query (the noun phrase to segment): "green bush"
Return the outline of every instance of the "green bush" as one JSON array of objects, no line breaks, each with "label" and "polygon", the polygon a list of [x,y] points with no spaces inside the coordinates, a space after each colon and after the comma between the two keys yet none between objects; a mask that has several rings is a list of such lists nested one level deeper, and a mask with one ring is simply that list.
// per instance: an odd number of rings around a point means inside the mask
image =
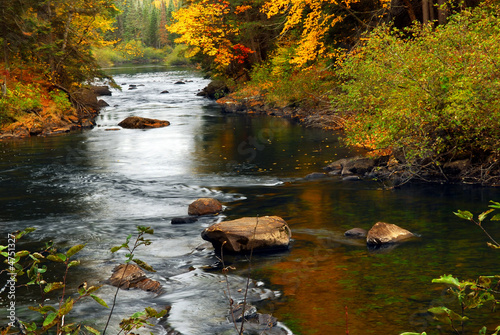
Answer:
[{"label": "green bush", "polygon": [[24,113],[36,110],[42,107],[40,96],[40,90],[36,85],[15,83],[12,87],[7,89],[6,95],[0,98],[0,125],[14,122],[20,116]]},{"label": "green bush", "polygon": [[352,145],[363,145],[372,149],[402,149],[408,160],[429,158],[439,160],[462,157],[481,157],[500,152],[500,104],[498,99],[500,93],[500,21],[497,8],[482,7],[463,11],[451,17],[448,24],[436,27],[418,25],[404,31],[385,26],[378,28],[369,35],[364,44],[347,56],[338,73],[346,80],[343,86],[344,94],[334,97],[336,108],[352,114],[353,120],[346,128],[346,143]]},{"label": "green bush", "polygon": [[117,64],[123,63],[125,60],[125,58],[121,52],[111,47],[102,47],[104,48],[94,49],[93,52],[99,66],[104,67],[111,67]]},{"label": "green bush", "polygon": [[276,49],[268,61],[254,66],[250,75],[251,79],[248,86],[258,87],[265,96],[266,101],[269,105],[282,108],[287,106],[296,107],[309,108],[313,109],[328,103],[328,96],[333,88],[337,86],[336,76],[320,62],[307,68],[297,69],[291,62],[295,51],[293,47],[283,48]]},{"label": "green bush", "polygon": [[187,50],[187,46],[185,45],[177,44],[174,49],[169,52],[165,59],[165,64],[169,66],[185,66],[190,64],[190,60],[189,59],[185,57],[185,51]]}]

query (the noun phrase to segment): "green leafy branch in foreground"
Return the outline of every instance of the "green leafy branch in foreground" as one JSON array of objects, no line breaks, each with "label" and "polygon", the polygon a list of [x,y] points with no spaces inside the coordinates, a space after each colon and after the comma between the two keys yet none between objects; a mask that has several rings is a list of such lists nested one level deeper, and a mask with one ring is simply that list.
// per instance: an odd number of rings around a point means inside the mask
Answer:
[{"label": "green leafy branch in foreground", "polygon": [[[450,326],[453,332],[460,335],[465,333],[465,322],[469,319],[465,314],[467,310],[478,308],[491,301],[495,305],[500,305],[500,275],[479,276],[477,280],[466,280],[460,281],[451,275],[444,275],[439,278],[431,280],[434,283],[439,283],[449,285],[448,292],[457,298],[460,308],[458,313],[446,307],[442,306],[433,307],[427,310],[433,314],[434,319],[446,325]],[[483,224],[490,214],[500,208],[500,202],[490,201],[489,209],[481,213],[475,218],[471,212],[459,210],[453,213],[458,217],[469,221],[481,228],[483,232],[487,235],[491,242],[487,242],[488,246],[496,250],[500,249],[500,245],[485,229]],[[426,335],[426,332],[420,333],[405,332],[399,335]],[[494,214],[489,221],[500,221],[500,214]],[[483,335],[487,335],[487,327],[483,326],[478,334]],[[496,335],[500,334],[500,326],[499,324],[491,335]]]},{"label": "green leafy branch in foreground", "polygon": [[[471,212],[458,210],[457,212],[454,212],[455,215],[461,218],[469,221],[475,224],[483,230],[483,231],[493,243],[487,242],[488,246],[494,249],[500,249],[500,244],[487,232],[483,226],[483,222],[488,216],[491,213],[497,209],[500,209],[500,203],[498,202],[490,201],[489,210],[485,211],[478,215],[477,219],[474,219],[474,215]],[[500,213],[499,213],[490,218],[491,221],[500,221]]]},{"label": "green leafy branch in foreground", "polygon": [[[88,286],[86,282],[82,283],[75,294],[68,294],[66,290],[69,268],[80,265],[80,261],[71,259],[86,246],[81,243],[70,248],[64,253],[55,248],[52,242],[47,242],[42,250],[33,252],[27,250],[15,251],[16,244],[19,239],[36,230],[32,228],[27,228],[22,231],[9,234],[9,240],[6,246],[0,245],[0,256],[4,256],[7,269],[0,272],[8,272],[9,279],[0,293],[8,289],[8,293],[15,292],[16,288],[37,285],[40,289],[41,298],[39,306],[29,306],[30,310],[40,313],[41,321],[26,323],[14,317],[6,328],[0,330],[1,335],[8,334],[12,326],[17,328],[24,334],[42,334],[55,329],[57,334],[79,334],[82,329],[81,322],[65,323],[65,317],[73,310],[74,304],[88,296],[104,307],[109,308],[106,302],[94,293],[103,285],[95,286]],[[129,334],[132,330],[147,326],[153,326],[147,319],[154,318],[161,318],[167,314],[168,310],[157,311],[148,306],[144,311],[135,313],[130,317],[121,321],[119,333]],[[132,247],[128,246],[133,235],[128,236],[125,243],[118,247],[111,248],[113,253],[123,248],[128,250],[126,263],[133,261],[145,270],[154,271],[148,264],[134,257],[134,251],[141,245],[150,245],[151,241],[144,238],[143,234],[153,234],[153,228],[139,226],[137,238]],[[59,265],[64,265],[64,274],[61,281],[47,282],[46,278],[51,277],[54,269],[46,265]],[[58,290],[62,290],[58,304],[46,304],[48,294]],[[108,325],[116,303],[116,299],[119,289],[119,285],[115,294],[108,320],[102,334],[104,334]],[[100,335],[100,331],[84,324],[83,329],[93,334]],[[9,296],[11,303],[15,309],[15,301]],[[22,277],[26,283],[19,284]]]},{"label": "green leafy branch in foreground", "polygon": [[[34,322],[30,323],[10,321],[8,329],[16,324],[23,328],[23,332],[31,334],[39,334],[47,332],[49,329],[56,328],[57,334],[78,334],[82,325],[73,323],[65,324],[65,317],[73,308],[74,304],[86,297],[90,297],[103,306],[107,307],[106,303],[94,293],[102,286],[89,286],[85,283],[80,286],[76,297],[67,297],[66,291],[68,272],[71,267],[80,265],[80,261],[71,258],[84,248],[84,244],[75,245],[63,253],[53,246],[51,241],[46,243],[44,249],[38,252],[31,252],[27,250],[15,251],[15,244],[22,237],[35,230],[34,228],[28,228],[20,232],[9,234],[9,245],[0,247],[0,255],[5,257],[4,263],[8,264],[9,279],[6,284],[14,288],[21,277],[26,277],[27,282],[17,287],[37,285],[40,290],[41,298],[38,306],[30,306],[29,309],[40,313],[43,321],[41,325]],[[46,277],[49,277],[47,262],[58,263],[64,265],[64,273],[62,281],[47,282]],[[46,304],[48,294],[57,290],[62,290],[58,304],[54,305]],[[85,326],[88,331],[95,332],[93,328]],[[9,290],[15,292],[15,288]]]}]

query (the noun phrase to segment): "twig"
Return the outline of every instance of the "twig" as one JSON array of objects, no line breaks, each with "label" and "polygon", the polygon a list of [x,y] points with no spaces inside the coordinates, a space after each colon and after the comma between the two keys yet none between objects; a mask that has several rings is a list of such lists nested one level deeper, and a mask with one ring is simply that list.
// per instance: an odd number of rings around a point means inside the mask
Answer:
[{"label": "twig", "polygon": [[238,329],[236,324],[236,320],[234,314],[234,309],[233,307],[234,301],[231,296],[229,283],[229,279],[227,275],[228,269],[230,268],[225,266],[223,254],[223,248],[226,242],[227,241],[224,241],[221,246],[221,258],[218,259],[222,262],[223,269],[223,273],[225,278],[227,290],[226,296],[227,296],[229,304],[231,315],[235,329],[238,333]]},{"label": "twig", "polygon": [[348,320],[348,308],[349,307],[345,306],[345,311],[346,327],[346,335],[349,335]]},{"label": "twig", "polygon": [[133,253],[137,247],[140,238],[143,234],[144,233],[140,233],[136,239],[136,240],[132,249],[129,249],[130,253],[130,259],[127,261],[121,277],[116,290],[113,298],[113,302],[111,308],[107,321],[103,330],[102,335],[105,335],[108,326],[114,310],[116,303],[117,296],[127,269],[129,265],[130,260],[132,259]]},{"label": "twig", "polygon": [[[252,271],[252,259],[254,247],[254,243],[251,244],[251,245],[249,262],[247,280],[243,304],[243,315],[242,322],[240,330],[239,335],[243,335],[243,330],[245,319],[245,312],[247,301],[247,296],[249,288],[251,271]],[[258,224],[258,216],[257,214],[256,220],[256,224],[254,228],[253,240],[255,241],[256,232]],[[250,244],[253,241],[249,241]]]}]

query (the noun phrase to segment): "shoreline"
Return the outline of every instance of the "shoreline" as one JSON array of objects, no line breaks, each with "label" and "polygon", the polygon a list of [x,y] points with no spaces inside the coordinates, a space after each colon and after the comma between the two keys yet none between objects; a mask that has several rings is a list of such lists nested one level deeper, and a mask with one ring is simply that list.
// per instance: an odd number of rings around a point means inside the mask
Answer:
[{"label": "shoreline", "polygon": [[23,119],[4,126],[0,130],[0,141],[22,139],[30,137],[42,136],[50,136],[78,130],[91,129],[95,126],[95,119],[99,114],[101,108],[108,105],[105,101],[98,99],[99,96],[112,94],[107,86],[94,86],[80,90],[70,95],[70,100],[78,107],[73,106],[72,110],[68,113],[55,114],[46,112],[43,108],[36,110],[29,111]]},{"label": "shoreline", "polygon": [[[488,187],[500,187],[500,157],[490,156],[481,161],[472,161],[466,158],[452,159],[445,163],[422,160],[415,163],[408,163],[403,153],[393,152],[385,155],[373,156],[368,155],[352,157],[336,161],[324,167],[323,176],[334,175],[339,175],[352,180],[376,180],[382,182],[386,189],[393,189],[409,183],[470,184]],[[333,111],[327,107],[306,110],[300,107],[288,106],[282,108],[270,106],[266,103],[263,94],[246,97],[237,97],[234,92],[216,100],[224,113],[267,115],[288,118],[307,127],[314,127],[329,130],[342,130],[346,121],[340,117]]]}]

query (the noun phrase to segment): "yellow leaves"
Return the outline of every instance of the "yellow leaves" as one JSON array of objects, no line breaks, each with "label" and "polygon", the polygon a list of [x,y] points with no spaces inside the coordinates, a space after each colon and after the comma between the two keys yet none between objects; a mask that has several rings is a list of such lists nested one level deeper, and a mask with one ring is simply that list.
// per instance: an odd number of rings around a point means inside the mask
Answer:
[{"label": "yellow leaves", "polygon": [[242,57],[247,55],[249,51],[239,48],[235,49],[232,40],[239,34],[239,30],[235,23],[229,21],[228,16],[232,13],[242,13],[252,7],[250,6],[238,6],[233,10],[228,1],[222,0],[203,0],[197,3],[194,3],[173,13],[174,23],[166,27],[169,32],[181,35],[174,42],[188,45],[190,49],[186,54],[189,58],[200,52],[213,58],[217,68],[221,69],[227,66],[234,61],[240,62]]},{"label": "yellow leaves", "polygon": [[[286,14],[286,19],[281,34],[284,35],[289,31],[293,29],[300,29],[301,33],[295,55],[291,58],[290,63],[301,67],[305,66],[308,62],[317,60],[321,57],[330,57],[333,55],[328,53],[324,42],[325,35],[328,30],[343,20],[342,14],[333,14],[331,9],[326,9],[334,5],[341,6],[345,8],[349,8],[351,4],[358,2],[360,0],[346,0],[342,1],[332,0],[269,0],[263,7],[263,12],[270,18],[279,14]],[[382,0],[386,2],[390,0]]]}]

